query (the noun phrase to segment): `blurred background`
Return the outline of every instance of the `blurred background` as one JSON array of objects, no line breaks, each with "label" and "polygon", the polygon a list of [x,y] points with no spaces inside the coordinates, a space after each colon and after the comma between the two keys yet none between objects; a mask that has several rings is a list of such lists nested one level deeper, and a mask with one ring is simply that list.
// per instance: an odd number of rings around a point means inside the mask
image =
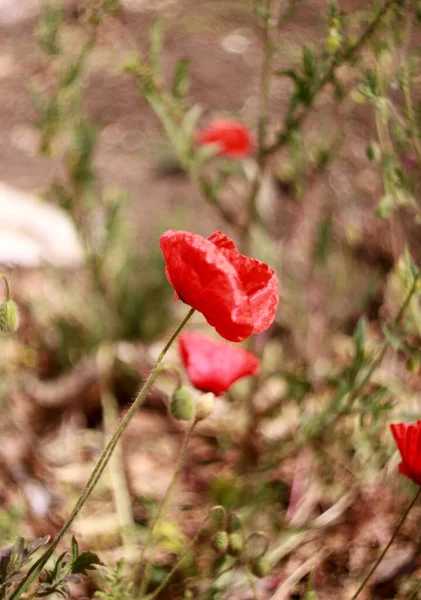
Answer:
[{"label": "blurred background", "polygon": [[[387,539],[406,501],[409,484],[387,483],[398,462],[386,426],[391,419],[419,416],[419,292],[409,305],[405,344],[400,337],[360,394],[359,413],[348,420],[338,441],[315,428],[315,418],[347,378],[357,353],[365,369],[383,338],[382,322],[391,322],[405,298],[411,267],[420,263],[419,199],[421,156],[419,141],[419,7],[416,2],[387,2],[386,18],[376,19],[383,6],[377,2],[306,0],[268,3],[272,12],[267,22],[259,9],[267,4],[240,0],[124,0],[39,2],[35,0],[0,0],[0,270],[8,275],[21,318],[17,334],[0,336],[0,548],[17,539],[56,535],[74,503],[120,413],[128,406],[171,332],[185,312],[166,279],[158,238],[167,229],[185,229],[207,236],[218,228],[235,239],[241,249],[275,267],[280,281],[280,306],[275,324],[248,347],[262,358],[262,376],[257,385],[243,381],[218,400],[213,414],[195,434],[169,517],[163,523],[153,581],[158,584],[195,530],[194,525],[214,503],[240,512],[252,529],[265,529],[271,543],[272,574],[257,582],[259,598],[340,598]],[[130,562],[173,473],[184,425],[167,418],[165,400],[175,385],[170,375],[160,378],[142,410],[131,422],[113,472],[105,477],[72,529],[82,546],[98,550],[108,566],[123,556]],[[418,556],[419,509],[386,565],[377,571],[365,598],[414,598],[421,565]],[[195,133],[217,117],[240,119],[252,132],[254,153],[240,161],[196,154]],[[242,577],[235,575],[208,586],[203,598],[250,598]],[[244,453],[245,403],[254,394],[256,445]],[[184,598],[187,581],[201,571],[190,563],[164,598]],[[92,577],[71,592],[75,598],[90,597],[104,584]],[[189,329],[214,335],[201,315],[195,315]],[[116,488],[128,503],[128,511],[116,517]],[[332,522],[314,523],[331,507],[336,507]],[[176,346],[167,359],[179,364]]]}]

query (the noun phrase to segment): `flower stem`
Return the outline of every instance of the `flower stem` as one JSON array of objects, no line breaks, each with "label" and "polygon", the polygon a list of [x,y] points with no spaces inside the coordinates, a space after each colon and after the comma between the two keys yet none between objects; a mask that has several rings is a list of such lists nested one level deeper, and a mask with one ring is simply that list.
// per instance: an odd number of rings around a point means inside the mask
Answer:
[{"label": "flower stem", "polygon": [[1,278],[4,280],[6,288],[6,297],[7,301],[10,301],[11,297],[11,290],[10,285],[8,279],[6,275],[2,273],[0,273],[0,280]]},{"label": "flower stem", "polygon": [[421,493],[421,486],[417,492],[413,499],[404,513],[392,535],[388,543],[385,547],[380,555],[372,567],[364,578],[359,587],[355,593],[350,600],[355,600],[359,595],[375,571],[387,552],[394,541],[400,529],[407,517],[409,513],[415,504],[419,497]]},{"label": "flower stem", "polygon": [[208,521],[211,517],[216,511],[220,512],[225,516],[225,509],[221,506],[214,506],[209,512],[205,518],[202,522],[198,530],[194,536],[191,540],[186,551],[179,559],[167,575],[164,580],[154,592],[150,594],[146,597],[146,600],[154,600],[160,593],[163,590],[174,574],[180,567],[189,554],[191,549],[198,539]]},{"label": "flower stem", "polygon": [[[164,495],[160,503],[154,518],[148,530],[148,535],[141,554],[139,562],[135,570],[137,570],[141,568],[146,552],[152,541],[155,530],[163,511],[167,504],[176,483],[181,473],[185,460],[187,448],[197,421],[193,419],[187,432],[180,452],[175,471]],[[150,580],[150,572],[152,567],[153,557],[153,551],[152,554],[146,561],[145,570],[141,581],[138,598],[143,598]]]},{"label": "flower stem", "polygon": [[53,543],[34,565],[29,569],[25,577],[18,585],[8,600],[15,600],[20,597],[23,593],[33,581],[50,558],[86,502],[106,467],[115,448],[121,436],[127,427],[132,418],[142,404],[158,374],[159,370],[159,366],[167,352],[183,328],[194,313],[194,309],[190,309],[188,313],[172,335],[159,356],[152,369],[148,378],[142,387],[139,393],[107,444],[90,477],[72,512]]},{"label": "flower stem", "polygon": [[313,91],[309,102],[298,116],[295,115],[295,110],[279,132],[276,137],[276,141],[264,149],[265,156],[271,155],[285,145],[290,139],[293,132],[298,130],[309,115],[313,107],[314,102],[322,89],[334,79],[337,70],[343,65],[352,61],[371,38],[377,30],[390,9],[399,4],[399,0],[387,0],[384,5],[380,8],[376,15],[358,40],[341,54],[336,59],[321,78],[318,84]]},{"label": "flower stem", "polygon": [[[125,472],[122,446],[120,442],[116,447],[108,465],[108,469],[110,480],[110,486],[114,501],[114,505],[119,526],[121,540],[126,556],[133,556],[136,550],[135,541],[135,525],[133,517],[130,492]],[[114,350],[111,344],[103,343],[98,350],[97,359],[100,387],[100,393],[102,409],[104,434],[105,439],[111,437],[119,422],[119,409],[118,402],[112,390],[110,379],[113,371],[114,355]]]}]

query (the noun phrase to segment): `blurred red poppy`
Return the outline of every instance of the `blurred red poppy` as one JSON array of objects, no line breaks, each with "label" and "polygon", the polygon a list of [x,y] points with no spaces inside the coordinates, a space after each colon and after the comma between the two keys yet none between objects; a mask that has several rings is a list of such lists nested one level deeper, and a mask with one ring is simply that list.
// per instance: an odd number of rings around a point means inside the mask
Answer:
[{"label": "blurred red poppy", "polygon": [[195,387],[206,392],[212,392],[216,395],[222,394],[237,381],[244,377],[254,375],[258,372],[260,363],[257,357],[250,352],[223,342],[219,342],[198,333],[183,333],[179,339],[179,346],[180,354],[190,380]]},{"label": "blurred red poppy", "polygon": [[421,485],[421,420],[414,424],[410,424],[402,423],[389,425],[401,455],[402,461],[399,465],[399,471],[404,475],[414,481],[416,484]]},{"label": "blurred red poppy", "polygon": [[272,323],[275,317],[278,304],[278,282],[274,270],[263,262],[242,255],[231,240],[219,231],[214,233],[207,239],[199,235],[183,231],[169,230],[160,237],[160,244],[166,263],[166,272],[169,281],[176,291],[176,299],[180,298],[187,304],[202,313],[208,322],[221,336],[230,341],[242,341],[251,335],[266,330]]},{"label": "blurred red poppy", "polygon": [[234,158],[242,158],[247,156],[251,153],[252,147],[251,136],[249,130],[241,123],[236,121],[225,119],[216,119],[211,122],[207,128],[197,133],[197,140],[201,145],[215,144],[219,146],[219,154],[223,156]]}]

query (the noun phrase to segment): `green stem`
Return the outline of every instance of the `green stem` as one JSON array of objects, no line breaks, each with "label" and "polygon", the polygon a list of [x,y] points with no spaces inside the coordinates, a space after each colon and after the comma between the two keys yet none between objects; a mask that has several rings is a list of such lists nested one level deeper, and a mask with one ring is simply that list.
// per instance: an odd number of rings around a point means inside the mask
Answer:
[{"label": "green stem", "polygon": [[25,577],[18,585],[8,600],[15,600],[20,597],[23,593],[33,581],[50,558],[86,502],[107,465],[112,454],[121,436],[127,427],[129,423],[143,402],[158,374],[160,364],[171,346],[181,331],[194,313],[194,309],[190,309],[188,313],[172,335],[159,356],[152,369],[148,378],[142,387],[138,395],[122,420],[119,424],[105,448],[94,469],[86,485],[73,510],[52,545],[28,571]]},{"label": "green stem", "polygon": [[[181,473],[184,463],[189,442],[196,424],[196,420],[193,420],[187,432],[182,446],[174,473],[166,491],[161,501],[156,514],[148,531],[148,535],[141,554],[136,570],[141,568],[147,550],[153,538],[156,528],[162,513],[167,504],[176,483]],[[153,557],[153,551],[152,554],[147,560],[139,591],[139,598],[143,598],[150,580],[150,572],[152,567]]]},{"label": "green stem", "polygon": [[327,84],[333,80],[336,70],[345,63],[352,61],[375,32],[390,8],[398,4],[400,0],[388,0],[378,12],[376,16],[355,44],[352,45],[339,56],[335,60],[328,69],[325,74],[320,80],[308,104],[298,117],[291,115],[284,127],[277,135],[277,141],[265,148],[264,152],[265,156],[271,155],[285,145],[290,138],[292,132],[297,130],[308,116],[313,106],[314,101],[319,93]]},{"label": "green stem", "polygon": [[[135,525],[133,517],[130,492],[125,472],[122,446],[118,443],[109,461],[108,468],[111,489],[114,501],[114,505],[119,526],[121,540],[126,556],[132,556],[135,551]],[[105,440],[111,437],[119,422],[119,409],[118,402],[112,391],[110,377],[112,376],[114,359],[114,350],[111,344],[102,343],[98,351],[97,358],[100,387],[100,396],[102,408]]]},{"label": "green stem", "polygon": [[8,279],[6,275],[2,273],[0,273],[0,280],[1,278],[4,280],[6,288],[6,297],[7,301],[10,301],[11,297],[11,288]]},{"label": "green stem", "polygon": [[248,551],[246,534],[244,524],[242,518],[237,515],[237,519],[240,524],[242,537],[243,553],[246,566],[246,576],[251,590],[253,595],[253,600],[259,600],[257,592],[255,585],[253,576],[250,565],[250,557]]},{"label": "green stem", "polygon": [[259,218],[256,204],[260,189],[262,184],[265,161],[264,149],[265,145],[269,110],[269,100],[271,81],[272,61],[274,54],[274,45],[271,38],[271,29],[270,22],[272,6],[272,0],[266,0],[263,34],[263,60],[260,78],[259,112],[258,125],[257,158],[257,172],[247,201],[245,222],[241,234],[241,252],[247,255],[251,253],[250,242],[250,234],[253,223],[259,222]]},{"label": "green stem", "polygon": [[[362,392],[370,380],[374,372],[382,362],[390,345],[390,339],[384,339],[381,349],[378,355],[373,361],[368,371],[358,385],[351,389],[347,399],[346,405],[341,408],[340,405],[342,396],[335,396],[326,412],[327,418],[322,420],[322,427],[325,428],[340,417],[346,414],[348,414],[354,402]],[[412,285],[391,326],[390,333],[392,336],[394,334],[413,296],[416,290],[419,279],[418,273],[414,278]]]},{"label": "green stem", "polygon": [[180,567],[189,554],[191,549],[198,539],[208,521],[215,512],[218,511],[225,515],[225,509],[221,506],[214,506],[210,511],[203,521],[198,530],[192,539],[186,551],[175,564],[171,570],[167,575],[164,580],[154,592],[147,596],[147,600],[154,600],[166,586],[174,574]]},{"label": "green stem", "polygon": [[365,577],[355,593],[350,600],[355,600],[359,595],[375,571],[387,552],[394,541],[400,529],[407,517],[412,508],[418,499],[421,493],[421,488],[419,488],[415,496],[409,505],[399,522],[389,541],[376,561]]},{"label": "green stem", "polygon": [[421,148],[417,123],[416,113],[413,104],[410,86],[410,75],[408,61],[403,69],[402,88],[405,100],[409,123],[409,132],[419,164],[421,165]]}]

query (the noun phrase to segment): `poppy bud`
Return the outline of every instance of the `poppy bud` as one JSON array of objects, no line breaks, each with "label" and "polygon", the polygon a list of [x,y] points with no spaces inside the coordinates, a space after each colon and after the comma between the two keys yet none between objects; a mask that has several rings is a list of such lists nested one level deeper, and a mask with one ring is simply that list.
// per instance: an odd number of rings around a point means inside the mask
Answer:
[{"label": "poppy bud", "polygon": [[252,562],[251,569],[252,573],[257,577],[262,578],[268,574],[270,570],[270,565],[269,561],[266,556],[261,556]]},{"label": "poppy bud", "polygon": [[243,543],[242,536],[237,533],[233,533],[229,535],[229,540],[228,553],[233,556],[238,556],[241,554],[243,547]]},{"label": "poppy bud", "polygon": [[381,157],[381,151],[379,146],[376,142],[372,141],[370,141],[366,148],[366,155],[369,160],[375,162],[379,162],[379,161]]},{"label": "poppy bud", "polygon": [[210,393],[203,394],[199,397],[196,403],[196,411],[195,416],[196,420],[202,420],[207,418],[211,413],[213,409],[215,396],[212,392],[208,392]]},{"label": "poppy bud", "polygon": [[212,539],[212,545],[215,550],[221,555],[225,554],[228,548],[228,535],[225,531],[221,530],[221,531],[216,532]]},{"label": "poppy bud", "polygon": [[329,54],[333,54],[337,52],[341,45],[341,36],[340,32],[336,26],[329,27],[328,36],[326,42],[326,50]]},{"label": "poppy bud", "polygon": [[407,370],[415,374],[419,372],[420,368],[420,357],[417,355],[413,355],[407,360],[406,365]]},{"label": "poppy bud", "polygon": [[185,590],[184,595],[184,600],[193,600],[193,592],[190,590]]},{"label": "poppy bud", "polygon": [[169,412],[171,416],[175,419],[180,420],[190,420],[194,416],[195,412],[195,405],[190,393],[186,387],[182,386],[176,390],[172,396],[169,406]]},{"label": "poppy bud", "polygon": [[13,332],[17,330],[19,325],[19,315],[17,306],[14,301],[10,300],[5,300],[0,306],[0,332],[6,333]]}]

